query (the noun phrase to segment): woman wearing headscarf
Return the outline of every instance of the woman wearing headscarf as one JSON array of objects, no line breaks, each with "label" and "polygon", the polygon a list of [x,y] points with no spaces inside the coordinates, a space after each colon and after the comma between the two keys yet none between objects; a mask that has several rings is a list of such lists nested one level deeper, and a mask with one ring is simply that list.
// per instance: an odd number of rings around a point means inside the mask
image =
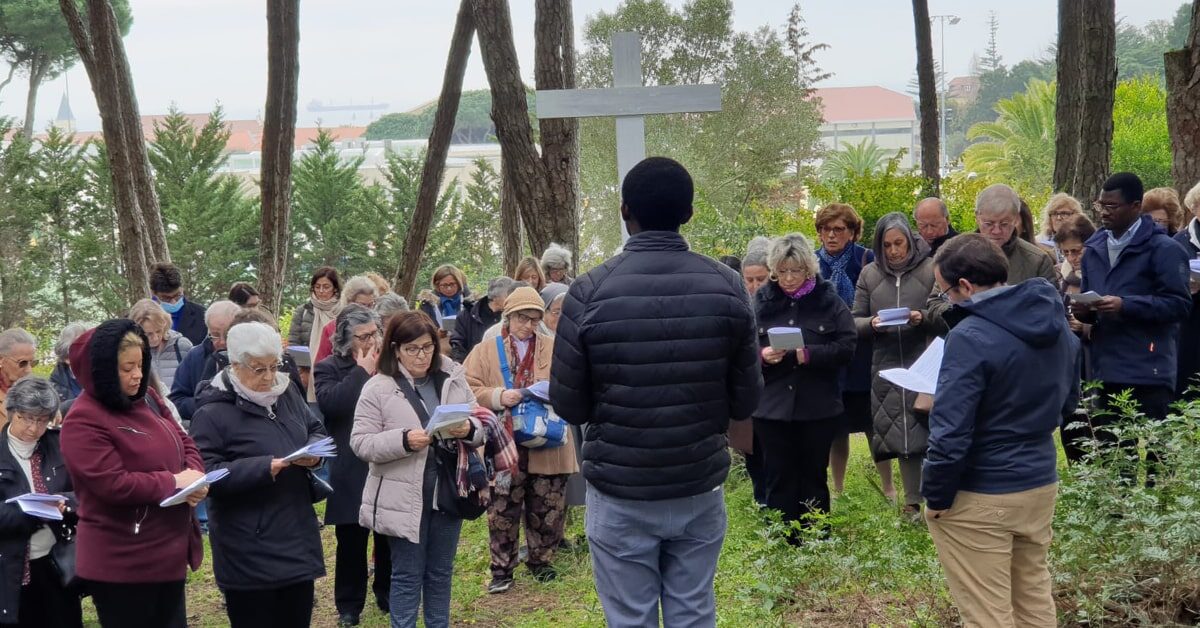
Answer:
[{"label": "woman wearing headscarf", "polygon": [[[333,341],[332,356],[318,363],[313,371],[318,403],[326,425],[340,452],[349,452],[356,407],[364,386],[376,372],[381,349],[382,332],[378,313],[357,304],[349,304],[338,316]],[[358,517],[368,470],[367,463],[353,455],[338,455],[330,465],[330,482],[334,492],[326,502],[325,523],[335,527],[336,546],[334,588],[335,603],[339,617],[346,622],[356,623],[365,606],[368,580],[368,543],[371,530],[360,525]],[[376,532],[374,546],[375,576],[372,588],[377,606],[386,611],[390,594],[390,557],[385,536]]]},{"label": "woman wearing headscarf", "polygon": [[[915,521],[919,521],[921,499],[920,488],[922,461],[927,448],[928,432],[927,422],[918,418],[913,408],[916,395],[884,380],[878,373],[883,369],[911,366],[923,352],[935,333],[923,311],[934,286],[933,263],[925,240],[913,236],[906,215],[894,212],[881,217],[875,228],[873,248],[875,259],[863,269],[857,284],[853,312],[860,337],[873,342],[871,408],[873,420],[870,442],[872,454],[877,462],[898,458],[904,490],[904,513]],[[893,326],[884,325],[878,315],[881,309],[910,308],[907,322]]]},{"label": "woman wearing headscarf", "polygon": [[[767,257],[772,278],[755,294],[754,303],[764,384],[762,397],[753,419],[756,441],[762,459],[766,506],[781,511],[784,521],[809,526],[808,513],[826,513],[831,508],[826,473],[832,442],[840,431],[844,408],[839,382],[843,368],[854,356],[856,337],[854,319],[833,284],[820,277],[818,260],[806,238],[800,234],[789,234],[773,240]],[[769,329],[781,327],[802,329],[803,347],[791,350],[773,348]],[[789,533],[789,542],[799,543],[799,537]]]},{"label": "woman wearing headscarf", "polygon": [[[567,431],[567,443],[560,447],[533,449],[519,446],[519,471],[514,473],[510,489],[506,492],[496,492],[488,509],[492,580],[488,587],[489,593],[503,593],[511,588],[518,555],[518,532],[523,518],[528,552],[527,565],[536,580],[547,583],[558,575],[550,562],[563,537],[566,485],[569,475],[578,471],[572,435]],[[522,390],[549,379],[554,339],[536,332],[544,317],[545,305],[539,294],[531,287],[520,287],[506,298],[501,334],[504,358],[510,366],[513,386],[508,388],[501,368],[500,353],[496,341],[483,341],[472,350],[464,364],[467,380],[479,404],[500,413],[508,431],[512,429],[511,409],[523,400]]]},{"label": "woman wearing headscarf", "polygon": [[[742,454],[746,471],[752,485],[753,494],[756,504],[766,505],[766,486],[762,461],[755,440],[752,421],[731,421],[728,432],[729,446]],[[739,260],[738,269],[750,298],[750,303],[753,304],[759,289],[769,281],[770,271],[767,265],[767,258],[770,246],[770,239],[763,236],[756,236],[748,243],[745,255]]]},{"label": "woman wearing headscarf", "polygon": [[207,495],[207,487],[190,493],[183,504],[162,508],[159,503],[203,476],[204,464],[193,441],[166,412],[164,399],[150,384],[151,361],[148,341],[136,322],[114,318],[83,334],[73,343],[70,352],[72,368],[84,391],[75,401],[65,419],[61,438],[62,450],[79,505],[79,522],[76,540],[76,570],[92,597],[102,626],[186,627],[184,588],[188,569],[198,570],[203,556],[202,535],[192,508]]},{"label": "woman wearing headscarf", "polygon": [[308,455],[289,462],[283,458],[326,435],[321,423],[308,410],[304,397],[282,368],[282,340],[272,327],[256,321],[231,326],[227,339],[230,364],[200,390],[191,429],[208,471],[227,470],[230,475],[213,485],[208,505],[214,576],[225,598],[227,614],[233,628],[309,626],[314,600],[314,580],[325,575],[324,559],[308,470],[320,464],[320,459]]},{"label": "woman wearing headscarf", "polygon": [[[49,381],[30,376],[17,381],[10,390],[4,404],[12,421],[0,433],[0,623],[32,628],[68,628],[83,627],[79,593],[62,585],[52,552],[60,544],[70,544],[78,516],[70,477],[65,468],[57,430],[49,428],[59,411],[59,398]],[[65,500],[57,505],[63,520],[53,521],[23,512],[17,504],[3,501],[32,492],[62,496]]]},{"label": "woman wearing headscarf", "polygon": [[0,333],[0,427],[7,421],[7,416],[4,410],[4,400],[8,391],[16,381],[30,374],[39,361],[36,356],[37,344],[33,336],[25,330],[20,328],[11,328]]}]

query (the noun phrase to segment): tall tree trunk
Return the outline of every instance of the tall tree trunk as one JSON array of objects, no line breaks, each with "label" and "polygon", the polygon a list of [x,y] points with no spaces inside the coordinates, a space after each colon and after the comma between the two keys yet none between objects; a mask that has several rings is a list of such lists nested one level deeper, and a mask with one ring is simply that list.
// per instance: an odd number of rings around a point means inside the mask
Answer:
[{"label": "tall tree trunk", "polygon": [[922,173],[930,185],[929,196],[939,196],[940,182],[939,122],[937,84],[936,83],[930,20],[927,0],[913,0],[914,23],[916,31],[917,63],[920,109],[920,137],[922,153],[921,160]]},{"label": "tall tree trunk", "polygon": [[35,54],[29,63],[29,79],[24,122],[22,132],[26,139],[31,139],[35,130],[36,122],[36,108],[37,98],[40,86],[49,68],[49,60],[45,54]]},{"label": "tall tree trunk", "polygon": [[[500,215],[501,248],[504,273],[510,276],[514,273],[519,262],[523,255],[520,211],[514,191],[507,176],[501,174],[502,180],[499,211]],[[501,168],[502,174],[504,170],[502,162]]]},{"label": "tall tree trunk", "polygon": [[94,6],[98,16],[105,20],[105,28],[111,40],[118,98],[121,105],[121,117],[135,189],[146,230],[145,235],[150,251],[149,262],[171,262],[169,248],[146,146],[146,142],[132,78],[132,72],[128,62],[115,13],[108,0],[88,0]]},{"label": "tall tree trunk", "polygon": [[[95,11],[96,0],[89,0],[87,22],[81,17],[74,0],[59,0],[60,7],[86,70],[100,113],[116,211],[121,258],[128,287],[128,297],[135,300],[149,295],[149,270],[147,262],[153,259],[153,252],[146,237],[144,218],[139,206],[122,122],[120,97],[116,87],[118,67],[114,64],[113,39],[105,30],[111,23],[115,28],[115,22],[104,19],[99,11]],[[107,7],[107,3],[101,0],[97,3]]]},{"label": "tall tree trunk", "polygon": [[[539,126],[543,162],[545,166],[554,212],[550,217],[551,238],[573,252],[574,259],[578,259],[579,170],[579,123],[577,118],[540,119]],[[535,81],[537,90],[573,89],[575,85],[575,64],[574,31],[571,0],[535,0]],[[535,253],[540,254],[542,249],[535,249]]]},{"label": "tall tree trunk", "polygon": [[554,239],[555,208],[546,170],[533,139],[526,96],[526,89],[521,79],[513,37],[508,0],[472,0],[473,10],[481,52],[492,95],[492,116],[504,158],[502,176],[511,181],[530,248],[535,251],[544,251]]},{"label": "tall tree trunk", "polygon": [[1190,187],[1200,180],[1200,0],[1194,0],[1192,4],[1190,27],[1185,49],[1167,52],[1164,56],[1166,73],[1167,99],[1167,117],[1172,153],[1172,177],[1182,199]]},{"label": "tall tree trunk", "polygon": [[412,299],[421,262],[433,221],[462,92],[462,84],[475,30],[470,0],[461,1],[447,59],[443,82],[429,139],[415,206],[405,238],[393,288],[396,293]]},{"label": "tall tree trunk", "polygon": [[1115,0],[1085,0],[1081,5],[1080,23],[1082,30],[1082,42],[1078,51],[1084,66],[1084,81],[1079,93],[1082,102],[1078,135],[1078,156],[1070,194],[1084,202],[1087,207],[1098,197],[1103,181],[1109,174],[1112,147],[1113,125],[1113,108],[1117,77],[1115,46],[1116,25]]},{"label": "tall tree trunk", "polygon": [[259,285],[262,301],[274,312],[279,312],[286,274],[290,237],[290,228],[292,155],[294,151],[298,77],[299,19],[299,0],[267,0],[268,41],[268,80],[263,133],[261,173],[261,211]]},{"label": "tall tree trunk", "polygon": [[[1058,13],[1057,69],[1055,121],[1055,159],[1053,177],[1053,190],[1063,192],[1072,192],[1080,142],[1080,126],[1082,119],[1082,93],[1086,61],[1081,53],[1083,30],[1081,21],[1082,5],[1089,0],[1059,0]],[[1078,199],[1082,202],[1095,199]],[[1085,202],[1085,207],[1090,207],[1090,203]]]}]

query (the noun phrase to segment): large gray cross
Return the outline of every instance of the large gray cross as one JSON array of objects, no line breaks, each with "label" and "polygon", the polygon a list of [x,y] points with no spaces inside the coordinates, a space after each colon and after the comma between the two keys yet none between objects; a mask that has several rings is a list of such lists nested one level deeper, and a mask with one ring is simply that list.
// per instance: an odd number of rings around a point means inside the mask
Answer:
[{"label": "large gray cross", "polygon": [[[630,169],[646,157],[644,115],[656,114],[721,111],[721,87],[713,84],[645,87],[642,83],[641,58],[641,35],[633,32],[618,32],[612,36],[613,87],[597,89],[541,90],[536,92],[537,118],[616,117],[616,147],[619,184]],[[622,240],[628,237],[622,220]]]}]

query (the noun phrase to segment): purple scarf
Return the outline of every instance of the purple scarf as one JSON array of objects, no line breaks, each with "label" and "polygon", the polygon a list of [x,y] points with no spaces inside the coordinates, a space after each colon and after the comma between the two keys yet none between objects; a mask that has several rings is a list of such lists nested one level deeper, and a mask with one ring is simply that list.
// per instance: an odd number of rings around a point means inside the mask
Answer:
[{"label": "purple scarf", "polygon": [[803,283],[796,291],[789,293],[786,290],[785,292],[792,300],[797,300],[811,293],[816,288],[816,278],[811,277]]}]

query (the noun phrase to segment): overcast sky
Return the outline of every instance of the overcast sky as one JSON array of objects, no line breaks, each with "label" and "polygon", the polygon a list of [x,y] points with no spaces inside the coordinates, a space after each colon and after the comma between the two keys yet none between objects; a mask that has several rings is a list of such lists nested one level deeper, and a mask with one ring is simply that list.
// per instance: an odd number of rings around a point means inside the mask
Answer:
[{"label": "overcast sky", "polygon": [[[306,127],[331,116],[306,111],[311,100],[337,105],[387,103],[389,111],[403,111],[437,96],[458,3],[450,0],[303,0],[301,10],[299,124]],[[219,101],[232,119],[259,117],[266,94],[266,27],[264,2],[249,0],[130,0],[135,23],[125,41],[142,114],[164,113],[172,102],[186,112],[207,112]],[[835,74],[823,86],[881,85],[902,91],[914,73],[915,58],[911,3],[906,0],[810,0],[801,3],[813,39],[832,46],[818,57],[822,68]],[[1001,3],[972,0],[929,0],[931,14],[957,14],[963,21],[945,31],[945,65],[950,77],[966,73],[972,53],[981,53],[987,43],[987,12],[994,9],[1000,21],[999,47],[1006,64],[1042,54],[1056,35],[1056,3],[1050,0],[1007,0]],[[99,129],[99,120],[85,72],[79,66],[41,88],[37,117],[39,131],[52,119],[67,85],[80,130]],[[734,0],[735,26],[740,30],[784,26],[791,2],[787,0]],[[533,0],[511,0],[515,35],[522,75],[532,84]],[[1173,16],[1181,0],[1117,0],[1118,16],[1135,25]],[[26,84],[17,79],[0,93],[0,114],[23,117]],[[574,0],[577,33],[588,15],[618,7],[618,0]],[[486,78],[477,51],[473,51],[463,88],[486,88]],[[940,54],[942,34],[934,27],[935,55]]]}]

